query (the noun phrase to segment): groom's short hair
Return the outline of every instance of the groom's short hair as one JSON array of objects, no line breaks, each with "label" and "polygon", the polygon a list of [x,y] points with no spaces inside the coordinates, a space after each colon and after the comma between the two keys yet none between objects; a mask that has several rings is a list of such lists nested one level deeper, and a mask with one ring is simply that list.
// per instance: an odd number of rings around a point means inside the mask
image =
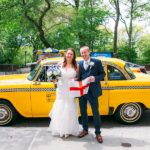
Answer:
[{"label": "groom's short hair", "polygon": [[82,46],[80,49],[80,51],[84,49],[87,49],[89,52],[90,50],[88,46]]}]

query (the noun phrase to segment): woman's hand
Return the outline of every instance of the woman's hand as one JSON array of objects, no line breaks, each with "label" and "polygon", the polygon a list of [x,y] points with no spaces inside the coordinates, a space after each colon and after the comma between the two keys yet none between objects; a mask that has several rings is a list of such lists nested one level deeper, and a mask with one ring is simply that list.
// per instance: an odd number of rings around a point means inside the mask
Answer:
[{"label": "woman's hand", "polygon": [[75,77],[74,80],[77,81],[78,79],[78,77]]}]

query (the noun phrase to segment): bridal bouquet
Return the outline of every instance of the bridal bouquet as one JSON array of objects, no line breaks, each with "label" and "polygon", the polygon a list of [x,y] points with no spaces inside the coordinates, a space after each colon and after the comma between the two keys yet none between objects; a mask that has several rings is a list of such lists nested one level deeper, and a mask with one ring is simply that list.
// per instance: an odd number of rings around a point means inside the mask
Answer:
[{"label": "bridal bouquet", "polygon": [[53,65],[49,66],[49,67],[47,71],[48,82],[49,81],[54,82],[56,84],[58,80],[61,76],[61,72],[59,66],[57,65]]}]

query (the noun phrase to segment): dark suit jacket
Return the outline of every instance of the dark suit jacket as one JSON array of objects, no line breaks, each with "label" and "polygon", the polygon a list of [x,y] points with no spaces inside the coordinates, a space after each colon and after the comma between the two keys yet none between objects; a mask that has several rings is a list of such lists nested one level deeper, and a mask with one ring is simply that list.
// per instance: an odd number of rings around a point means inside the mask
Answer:
[{"label": "dark suit jacket", "polygon": [[105,74],[101,61],[97,59],[91,58],[90,57],[90,62],[93,62],[94,64],[90,69],[90,65],[87,70],[85,70],[83,65],[84,63],[84,61],[80,61],[79,64],[79,71],[78,80],[80,81],[90,76],[94,76],[95,78],[95,82],[90,83],[89,91],[91,91],[93,96],[96,97],[100,96],[101,94],[102,96],[102,91],[101,87],[100,80],[103,80],[105,75]]}]

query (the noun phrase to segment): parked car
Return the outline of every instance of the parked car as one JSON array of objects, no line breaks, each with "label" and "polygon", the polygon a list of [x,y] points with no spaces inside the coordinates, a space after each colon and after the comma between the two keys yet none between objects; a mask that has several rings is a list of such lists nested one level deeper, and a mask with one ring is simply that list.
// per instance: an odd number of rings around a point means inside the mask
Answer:
[{"label": "parked car", "polygon": [[143,66],[129,62],[126,62],[127,65],[128,63],[128,65],[133,72],[137,72],[141,73],[142,72],[143,73],[147,73],[146,68],[147,67]]},{"label": "parked car", "polygon": [[[150,109],[150,75],[146,74],[138,73],[133,73],[130,69],[128,63],[122,60],[114,58],[106,58],[96,57],[101,60],[103,64],[106,75],[101,84],[103,91],[103,95],[99,99],[99,110],[101,115],[113,115],[118,120],[124,123],[131,124],[136,122],[140,120],[145,109]],[[17,113],[25,117],[47,117],[52,107],[56,97],[56,90],[55,86],[53,82],[47,82],[47,76],[45,72],[47,67],[53,64],[57,63],[63,58],[52,58],[41,61],[28,75],[8,75],[4,77],[0,77],[0,124],[1,126],[10,124],[16,121]],[[88,115],[92,117],[92,111],[88,105]]]}]

